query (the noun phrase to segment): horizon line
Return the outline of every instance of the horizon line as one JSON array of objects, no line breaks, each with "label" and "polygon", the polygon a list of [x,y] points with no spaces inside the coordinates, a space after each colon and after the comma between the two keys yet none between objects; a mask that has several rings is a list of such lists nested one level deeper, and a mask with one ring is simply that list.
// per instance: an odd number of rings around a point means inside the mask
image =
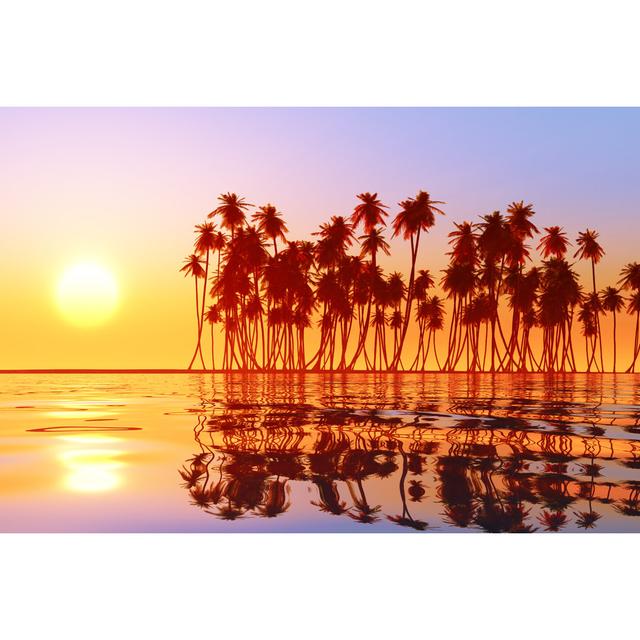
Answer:
[{"label": "horizon line", "polygon": [[263,371],[256,369],[191,369],[169,368],[46,368],[42,369],[0,369],[0,374],[85,374],[89,373],[102,374],[136,373],[155,374],[207,374],[218,373],[265,374],[348,374],[381,374],[388,375],[403,374],[422,375],[426,374],[461,375],[560,375],[574,374],[597,375],[640,375],[640,372],[586,371],[511,371],[469,371],[465,370],[449,371],[432,370],[418,371],[405,370],[395,371],[356,369],[349,370],[325,369],[318,370],[302,369],[276,369]]}]

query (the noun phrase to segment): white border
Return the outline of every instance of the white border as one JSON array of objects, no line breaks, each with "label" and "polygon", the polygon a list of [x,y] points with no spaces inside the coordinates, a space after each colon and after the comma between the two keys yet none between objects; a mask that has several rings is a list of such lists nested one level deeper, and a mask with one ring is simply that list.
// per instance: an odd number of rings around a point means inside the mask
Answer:
[{"label": "white border", "polygon": [[159,105],[176,106],[225,105],[385,105],[639,105],[640,87],[637,79],[639,4],[631,0],[543,0],[531,1],[497,0],[394,0],[326,0],[319,2],[292,0],[185,1],[142,0],[25,0],[3,3],[0,18],[0,105]]}]

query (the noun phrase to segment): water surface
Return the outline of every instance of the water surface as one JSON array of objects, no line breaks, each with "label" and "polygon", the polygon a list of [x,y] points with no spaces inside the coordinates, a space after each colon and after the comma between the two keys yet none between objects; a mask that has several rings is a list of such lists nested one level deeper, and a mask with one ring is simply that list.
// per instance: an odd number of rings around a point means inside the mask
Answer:
[{"label": "water surface", "polygon": [[640,375],[552,374],[495,375],[485,374],[234,374],[4,374],[0,381],[0,531],[242,532],[323,531],[329,532],[640,531]]}]

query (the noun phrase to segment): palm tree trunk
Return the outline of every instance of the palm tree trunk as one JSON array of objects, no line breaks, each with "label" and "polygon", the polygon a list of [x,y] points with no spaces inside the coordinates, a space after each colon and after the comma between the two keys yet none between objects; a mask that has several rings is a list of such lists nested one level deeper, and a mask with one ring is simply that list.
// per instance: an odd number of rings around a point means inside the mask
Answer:
[{"label": "palm tree trunk", "polygon": [[198,278],[194,276],[195,287],[196,309],[196,314],[198,326],[198,342],[195,350],[191,360],[188,367],[188,370],[191,370],[198,353],[198,348],[200,343],[201,329],[201,322],[199,299]]},{"label": "palm tree trunk", "polygon": [[617,344],[616,335],[617,331],[616,320],[616,312],[614,308],[613,313],[613,345],[614,349],[613,370],[614,374],[617,369]]},{"label": "palm tree trunk", "polygon": [[413,235],[411,238],[411,251],[412,261],[409,282],[407,292],[407,298],[402,331],[395,354],[391,363],[391,369],[396,371],[401,357],[402,350],[404,343],[409,322],[413,296],[413,290],[415,278],[415,269],[417,258],[420,236],[421,229],[419,226],[414,242]]}]

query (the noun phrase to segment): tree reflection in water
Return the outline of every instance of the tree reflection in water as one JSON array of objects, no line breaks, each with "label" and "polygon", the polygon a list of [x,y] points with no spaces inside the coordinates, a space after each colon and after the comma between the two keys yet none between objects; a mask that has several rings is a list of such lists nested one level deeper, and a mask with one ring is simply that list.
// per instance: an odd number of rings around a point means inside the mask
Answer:
[{"label": "tree reflection in water", "polygon": [[[178,471],[192,505],[215,517],[231,521],[243,517],[277,518],[285,516],[293,509],[315,509],[329,517],[347,517],[357,526],[381,528],[385,522],[416,530],[480,530],[490,532],[523,532],[597,529],[604,520],[623,519],[640,515],[640,442],[637,438],[639,415],[626,404],[626,411],[601,409],[594,387],[570,394],[570,388],[547,383],[541,396],[524,384],[518,394],[501,392],[493,378],[489,387],[478,379],[461,384],[449,379],[447,393],[440,390],[415,396],[426,402],[410,402],[387,380],[372,384],[366,397],[350,393],[349,382],[325,381],[311,404],[304,383],[283,379],[278,387],[244,382],[218,392],[203,389],[193,434],[197,451]],[[291,490],[294,486],[307,487],[308,496]]]}]

